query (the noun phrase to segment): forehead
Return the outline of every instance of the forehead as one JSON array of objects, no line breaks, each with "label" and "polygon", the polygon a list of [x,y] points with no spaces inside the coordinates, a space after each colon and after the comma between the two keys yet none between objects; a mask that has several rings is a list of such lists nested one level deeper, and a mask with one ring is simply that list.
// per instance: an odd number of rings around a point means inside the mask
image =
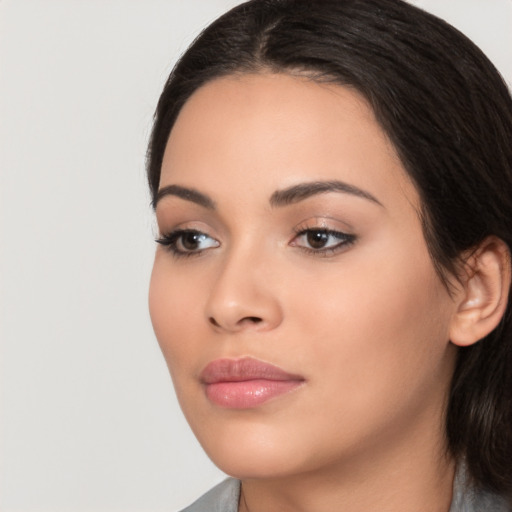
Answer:
[{"label": "forehead", "polygon": [[328,83],[319,83],[307,77],[282,74],[250,74],[220,78],[208,83],[195,92],[182,108],[169,138],[164,157],[160,187],[175,183],[215,189],[220,182],[232,187],[243,187],[255,190],[266,189],[267,193],[306,180],[341,179],[360,187],[386,195],[400,193],[412,203],[417,203],[417,195],[389,139],[376,120],[373,110],[359,93],[350,88]]}]

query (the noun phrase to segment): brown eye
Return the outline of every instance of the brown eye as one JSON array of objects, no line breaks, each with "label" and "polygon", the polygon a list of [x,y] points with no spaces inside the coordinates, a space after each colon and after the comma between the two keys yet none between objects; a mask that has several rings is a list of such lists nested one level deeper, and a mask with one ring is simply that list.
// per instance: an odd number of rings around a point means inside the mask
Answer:
[{"label": "brown eye", "polygon": [[329,233],[325,231],[315,230],[309,230],[306,235],[306,239],[309,246],[314,249],[320,249],[326,246],[328,242],[330,237]]},{"label": "brown eye", "polygon": [[293,240],[290,245],[299,247],[306,251],[316,254],[325,256],[329,255],[333,255],[347,247],[356,240],[356,236],[354,235],[328,229],[324,228],[317,229],[311,228],[301,230]]},{"label": "brown eye", "polygon": [[196,232],[190,231],[188,232],[184,232],[181,236],[181,244],[183,249],[190,251],[197,250],[202,242],[206,237],[206,235]]},{"label": "brown eye", "polygon": [[176,230],[157,239],[156,242],[168,248],[170,252],[177,256],[181,256],[198,254],[207,249],[218,247],[220,246],[219,241],[202,232],[194,230]]},{"label": "brown eye", "polygon": [[176,233],[174,243],[175,250],[179,253],[189,253],[198,252],[213,247],[218,247],[218,242],[206,234],[195,230],[185,230]]}]

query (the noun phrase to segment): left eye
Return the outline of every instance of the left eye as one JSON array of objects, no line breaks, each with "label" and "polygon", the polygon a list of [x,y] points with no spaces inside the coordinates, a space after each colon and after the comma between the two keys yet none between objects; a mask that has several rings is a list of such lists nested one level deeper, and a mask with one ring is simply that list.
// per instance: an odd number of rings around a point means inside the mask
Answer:
[{"label": "left eye", "polygon": [[355,240],[355,236],[332,230],[325,229],[307,229],[300,232],[298,234],[293,240],[292,245],[299,246],[314,252],[319,252],[333,250],[349,244]]}]

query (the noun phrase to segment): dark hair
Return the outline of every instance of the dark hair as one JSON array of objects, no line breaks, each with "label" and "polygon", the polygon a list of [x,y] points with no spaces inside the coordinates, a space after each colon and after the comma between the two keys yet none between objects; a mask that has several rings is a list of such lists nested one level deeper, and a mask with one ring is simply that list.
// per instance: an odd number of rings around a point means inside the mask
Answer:
[{"label": "dark hair", "polygon": [[[512,100],[504,81],[491,63],[471,41],[447,23],[401,0],[253,0],[236,7],[210,25],[193,43],[174,68],[159,100],[149,147],[147,165],[149,184],[154,200],[158,190],[163,155],[170,132],[183,105],[198,88],[215,78],[240,73],[268,72],[305,74],[315,80],[326,80],[353,88],[362,94],[373,108],[379,122],[394,145],[421,198],[423,231],[434,265],[447,287],[462,253],[477,246],[488,235],[496,235],[512,248]],[[512,322],[509,299],[507,311],[499,327],[479,343],[459,350],[446,415],[446,431],[449,450],[459,460],[464,457],[470,475],[477,484],[497,492],[512,493]]]}]

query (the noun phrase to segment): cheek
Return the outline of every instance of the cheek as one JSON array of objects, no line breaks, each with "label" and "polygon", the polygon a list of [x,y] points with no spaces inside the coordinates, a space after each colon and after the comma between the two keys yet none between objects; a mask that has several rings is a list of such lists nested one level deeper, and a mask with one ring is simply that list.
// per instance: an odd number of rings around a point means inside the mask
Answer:
[{"label": "cheek", "polygon": [[[361,250],[357,266],[352,266],[347,259],[347,266],[332,267],[330,275],[312,282],[305,293],[295,296],[296,317],[300,322],[298,332],[307,333],[312,353],[304,356],[310,366],[315,365],[311,372],[312,378],[319,376],[318,384],[328,394],[333,388],[343,390],[344,411],[349,404],[356,409],[367,412],[395,400],[405,400],[422,394],[419,390],[424,389],[424,399],[441,378],[445,383],[447,368],[445,362],[447,349],[451,302],[436,274],[426,253],[418,253],[414,256],[364,260]],[[412,252],[402,251],[406,256]]]},{"label": "cheek", "polygon": [[159,344],[168,366],[175,385],[180,381],[179,374],[190,372],[190,368],[193,362],[194,350],[194,328],[198,325],[197,310],[197,305],[200,299],[197,295],[197,287],[180,282],[180,275],[171,269],[168,261],[169,255],[157,253],[151,277],[149,291],[149,309],[154,331]]}]

